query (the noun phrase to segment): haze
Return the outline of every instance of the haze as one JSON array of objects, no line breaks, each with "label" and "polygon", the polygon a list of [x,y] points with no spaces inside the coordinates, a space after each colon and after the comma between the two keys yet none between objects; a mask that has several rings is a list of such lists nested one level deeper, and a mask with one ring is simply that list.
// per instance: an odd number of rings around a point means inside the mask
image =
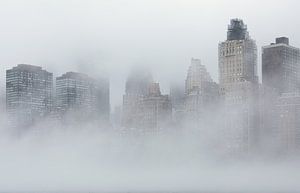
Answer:
[{"label": "haze", "polygon": [[200,132],[195,135],[185,133],[181,136],[176,135],[137,139],[124,138],[108,128],[96,129],[94,125],[87,125],[83,127],[53,128],[47,124],[41,124],[21,138],[12,138],[8,133],[4,104],[5,88],[5,71],[18,64],[31,64],[40,66],[57,76],[69,71],[86,73],[94,77],[105,76],[110,79],[110,101],[112,112],[115,106],[121,105],[124,92],[126,79],[132,67],[139,66],[150,68],[155,80],[160,83],[163,94],[169,94],[169,84],[175,81],[183,83],[192,57],[201,59],[214,80],[218,83],[218,43],[225,40],[227,27],[231,18],[242,18],[247,25],[251,37],[256,41],[258,49],[259,77],[261,66],[261,46],[268,45],[277,37],[284,36],[289,37],[291,46],[300,47],[300,24],[299,13],[300,1],[294,0],[279,1],[273,0],[127,0],[0,0],[0,108],[0,192],[41,192],[68,191],[72,192],[103,191],[117,192],[140,191],[148,192],[155,191],[179,191],[254,192],[299,192],[300,167],[298,162],[293,160],[276,160],[262,157],[238,161],[224,160],[209,149],[215,139],[215,133],[209,127],[200,129],[207,130],[207,137]]},{"label": "haze", "polygon": [[[220,0],[145,0],[141,1],[135,0],[88,0],[84,1],[76,0],[72,1],[64,0],[57,1],[45,0],[1,0],[0,5],[0,64],[1,82],[4,81],[5,69],[20,63],[28,63],[42,66],[58,75],[70,70],[97,74],[108,73],[111,81],[111,101],[112,107],[121,103],[125,79],[132,65],[144,65],[151,68],[156,80],[162,83],[163,92],[168,92],[169,81],[175,76],[178,80],[183,80],[191,57],[200,58],[215,80],[218,81],[217,47],[219,42],[226,39],[226,29],[230,18],[242,18],[248,26],[251,35],[257,42],[259,48],[274,41],[274,37],[283,36],[290,37],[291,45],[300,46],[300,40],[298,27],[300,22],[297,13],[298,1],[294,0],[281,1],[273,0],[258,1]],[[1,90],[4,91],[4,84],[1,84]]]}]

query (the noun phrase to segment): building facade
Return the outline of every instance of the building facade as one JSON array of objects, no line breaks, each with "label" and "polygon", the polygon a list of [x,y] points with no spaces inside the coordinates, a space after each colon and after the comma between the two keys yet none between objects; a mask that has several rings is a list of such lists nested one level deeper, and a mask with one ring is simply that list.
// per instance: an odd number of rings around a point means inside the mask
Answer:
[{"label": "building facade", "polygon": [[125,93],[123,96],[122,120],[122,126],[127,129],[134,128],[140,127],[139,123],[141,118],[140,109],[139,111],[140,106],[139,105],[144,96],[148,95],[148,88],[149,86],[153,81],[151,73],[143,69],[134,69],[130,74],[127,79],[125,89]]},{"label": "building facade", "polygon": [[299,151],[299,122],[297,118],[299,115],[299,103],[300,59],[300,49],[289,45],[289,39],[285,37],[276,38],[276,42],[262,48],[262,83],[264,90],[268,91],[262,96],[262,124],[263,140],[271,143],[263,145],[265,146],[269,146],[270,150],[280,153],[294,152],[298,149]]},{"label": "building facade", "polygon": [[67,72],[61,76],[56,78],[56,107],[57,111],[62,119],[66,121],[72,121],[88,120],[86,119],[100,121],[104,123],[108,122],[109,118],[110,107],[109,98],[109,82],[106,80],[96,80],[92,78],[85,74],[72,72]]},{"label": "building facade", "polygon": [[170,86],[170,98],[172,106],[172,116],[173,122],[177,127],[181,125],[183,121],[184,113],[185,92],[185,87],[183,82],[182,84],[173,82]]},{"label": "building facade", "polygon": [[256,143],[258,130],[258,109],[256,100],[258,100],[258,87],[257,64],[257,49],[255,41],[251,39],[247,30],[247,26],[239,19],[232,19],[228,28],[226,41],[219,43],[219,78],[221,99],[223,100],[225,116],[224,125],[224,136],[227,141],[225,145],[230,152],[244,153],[248,153],[251,147]]},{"label": "building facade", "polygon": [[200,59],[196,59],[192,58],[191,60],[191,64],[188,70],[187,77],[185,83],[185,93],[188,94],[194,91],[195,90],[200,90],[204,88],[206,83],[209,82],[213,82],[213,81],[210,75],[207,71],[205,66],[201,64],[201,63]]},{"label": "building facade", "polygon": [[51,112],[53,101],[52,95],[53,93],[53,74],[44,70],[40,67],[31,65],[23,64],[19,64],[18,66],[13,68],[6,71],[6,107],[9,119],[10,125],[16,128],[28,127],[41,120],[47,116]]},{"label": "building facade", "polygon": [[278,144],[274,144],[278,147],[280,153],[285,153],[293,155],[296,152],[299,156],[300,150],[300,118],[299,120],[300,114],[300,93],[284,93],[279,97],[277,102],[276,107],[278,114],[274,120],[278,126],[278,131],[277,129],[275,135],[277,138]]},{"label": "building facade", "polygon": [[262,82],[264,86],[274,89],[278,94],[292,92],[299,92],[300,84],[300,49],[289,45],[289,39],[285,37],[279,37],[281,38],[276,38],[276,42],[262,48]]},{"label": "building facade", "polygon": [[159,84],[154,82],[153,81],[151,74],[147,71],[141,69],[137,69],[132,71],[127,80],[126,85],[125,94],[123,97],[123,109],[122,124],[125,129],[127,133],[140,134],[156,134],[160,133],[161,129],[166,127],[171,122],[172,118],[172,108],[171,101],[168,95],[162,95],[161,93]]},{"label": "building facade", "polygon": [[185,96],[184,109],[186,122],[187,120],[189,124],[194,124],[198,126],[207,124],[208,117],[211,115],[212,111],[216,106],[218,102],[219,96],[219,91],[218,86],[212,79],[210,75],[207,71],[205,66],[201,64],[200,59],[196,59],[192,58],[190,67],[189,67],[185,84]]},{"label": "building facade", "polygon": [[159,83],[151,83],[148,88],[148,92],[146,96],[145,95],[139,104],[139,114],[141,115],[140,124],[141,127],[143,132],[153,134],[158,134],[163,131],[161,130],[163,129],[167,129],[168,125],[169,126],[172,119],[172,108],[171,101],[168,95],[162,95],[160,89]]}]

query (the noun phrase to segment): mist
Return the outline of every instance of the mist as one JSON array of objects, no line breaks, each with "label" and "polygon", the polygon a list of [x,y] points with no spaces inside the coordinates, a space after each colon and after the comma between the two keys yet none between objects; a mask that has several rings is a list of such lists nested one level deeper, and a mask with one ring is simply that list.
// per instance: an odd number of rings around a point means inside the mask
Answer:
[{"label": "mist", "polygon": [[[299,156],[288,157],[273,150],[266,155],[262,149],[256,149],[253,154],[236,157],[227,154],[226,140],[221,136],[225,132],[222,124],[227,120],[225,115],[233,112],[226,111],[224,107],[202,110],[207,115],[198,123],[184,121],[179,124],[174,120],[157,135],[143,135],[137,132],[138,128],[130,128],[128,133],[118,123],[114,123],[113,115],[117,113],[115,109],[123,105],[126,80],[134,68],[145,68],[153,75],[153,82],[160,83],[160,88],[163,95],[169,94],[172,83],[184,85],[191,58],[200,58],[214,82],[219,83],[218,64],[218,43],[225,40],[228,22],[232,18],[242,18],[248,26],[251,37],[256,41],[258,50],[258,77],[261,84],[261,47],[274,41],[274,37],[289,36],[293,46],[300,47],[300,37],[298,8],[300,4],[298,0],[288,0],[284,2],[273,0],[258,1],[218,0],[82,0],[0,0],[0,9],[0,170],[0,192],[196,192],[203,193],[216,192],[229,193],[238,192],[249,193],[264,192],[269,193],[300,192],[300,171]],[[84,73],[94,78],[109,78],[110,118],[109,123],[101,124],[90,121],[71,120],[71,125],[45,119],[28,128],[22,128],[22,132],[17,133],[9,127],[5,98],[5,72],[18,64],[28,64],[37,65],[53,73],[54,78],[60,76],[68,71]],[[260,145],[267,147],[274,139],[268,135]],[[78,118],[84,113],[77,111]],[[258,99],[256,103],[261,104]]]},{"label": "mist", "polygon": [[1,192],[59,192],[63,191],[74,192],[84,192],[88,191],[95,192],[127,192],[148,192],[152,191],[159,192],[167,191],[176,192],[184,191],[195,192],[295,192],[299,189],[299,163],[292,160],[267,160],[263,159],[235,160],[226,159],[216,156],[206,148],[203,141],[195,140],[193,136],[183,136],[174,135],[155,137],[143,137],[139,138],[119,135],[110,131],[104,131],[89,125],[89,126],[77,128],[73,127],[51,129],[38,133],[28,133],[20,139],[12,138],[6,135],[1,134],[0,169],[2,174],[0,182]]}]

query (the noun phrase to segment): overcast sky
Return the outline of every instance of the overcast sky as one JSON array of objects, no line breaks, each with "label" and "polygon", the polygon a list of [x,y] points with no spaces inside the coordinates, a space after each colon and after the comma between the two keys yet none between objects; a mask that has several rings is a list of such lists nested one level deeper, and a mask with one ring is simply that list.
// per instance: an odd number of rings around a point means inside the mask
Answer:
[{"label": "overcast sky", "polygon": [[116,105],[121,103],[127,74],[134,65],[146,65],[152,70],[155,80],[160,82],[164,93],[168,92],[169,81],[176,79],[184,81],[191,57],[200,58],[214,79],[218,82],[218,63],[217,50],[219,42],[225,40],[227,27],[231,18],[242,18],[247,25],[251,37],[256,40],[259,50],[259,64],[261,46],[271,43],[277,36],[286,36],[290,38],[290,44],[300,48],[300,34],[299,1],[295,0],[206,0],[25,0],[0,0],[0,88],[3,93],[5,89],[5,70],[20,63],[39,65],[54,73],[55,77],[67,71],[75,71],[88,73],[93,76],[106,75],[110,76],[112,108]]}]

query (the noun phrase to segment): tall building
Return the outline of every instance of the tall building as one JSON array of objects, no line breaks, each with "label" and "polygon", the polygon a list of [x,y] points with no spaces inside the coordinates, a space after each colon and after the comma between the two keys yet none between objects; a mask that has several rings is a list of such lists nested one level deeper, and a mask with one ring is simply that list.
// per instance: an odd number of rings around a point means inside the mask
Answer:
[{"label": "tall building", "polygon": [[113,128],[121,129],[122,113],[122,105],[118,105],[117,107],[116,105],[112,113],[111,114],[111,121]]},{"label": "tall building", "polygon": [[176,126],[180,126],[183,120],[182,118],[184,115],[184,109],[185,91],[185,87],[183,82],[182,84],[173,82],[170,86],[170,98],[172,106],[172,116],[173,120],[176,125]]},{"label": "tall building", "polygon": [[5,94],[2,94],[1,92],[0,97],[0,104],[1,112],[5,111],[6,107],[6,103]]},{"label": "tall building", "polygon": [[272,154],[276,154],[276,152],[278,148],[280,143],[279,138],[279,133],[278,129],[279,125],[279,114],[277,104],[278,106],[278,94],[273,91],[275,90],[268,87],[267,87],[262,84],[260,84],[259,95],[259,113],[260,119],[259,142],[260,150],[262,153],[266,153],[270,155]]},{"label": "tall building", "polygon": [[207,71],[205,66],[201,64],[201,63],[200,59],[196,59],[192,58],[191,60],[191,64],[188,70],[187,77],[185,83],[185,93],[188,94],[194,91],[195,90],[200,90],[204,88],[208,81],[209,82],[213,82],[211,77],[209,73]]},{"label": "tall building", "polygon": [[154,83],[151,75],[149,72],[142,69],[134,69],[129,76],[126,83],[125,95],[123,97],[123,109],[122,124],[127,132],[132,132],[135,134],[146,134],[144,133],[156,134],[160,132],[162,128],[166,127],[168,123],[170,123],[172,116],[172,109],[171,102],[168,95],[162,95],[158,83]]},{"label": "tall building", "polygon": [[206,119],[209,116],[211,116],[211,112],[214,108],[217,103],[218,103],[219,95],[218,85],[213,81],[210,75],[207,71],[205,66],[201,64],[201,60],[192,58],[190,67],[189,67],[185,84],[185,100],[184,105],[185,117],[189,124],[195,123],[198,127],[200,123],[207,124]]},{"label": "tall building", "polygon": [[299,92],[300,86],[300,49],[289,45],[289,39],[285,37],[279,37],[281,38],[276,38],[276,42],[262,48],[262,82],[264,86],[272,89],[279,94],[289,92]]},{"label": "tall building", "polygon": [[270,149],[276,152],[292,152],[298,149],[299,151],[299,136],[300,130],[298,118],[299,114],[300,63],[300,49],[289,45],[289,39],[285,37],[276,38],[276,42],[262,48],[262,82],[264,89],[268,91],[263,95],[262,102],[263,100],[262,109],[262,134],[264,141],[271,142],[270,144],[264,144],[264,147],[269,146]]},{"label": "tall building", "polygon": [[128,128],[136,128],[139,126],[140,116],[139,110],[140,106],[139,107],[140,102],[143,98],[145,96],[148,94],[148,89],[149,85],[153,82],[151,73],[143,69],[134,69],[130,74],[126,82],[125,93],[123,96],[122,122],[123,127]]},{"label": "tall building", "polygon": [[6,71],[6,107],[9,118],[10,125],[15,128],[24,127],[28,127],[39,121],[50,113],[52,106],[53,74],[44,70],[40,67],[31,65],[23,64],[19,64],[18,66],[13,68]]},{"label": "tall building", "polygon": [[231,89],[230,85],[233,84],[243,82],[249,82],[257,84],[258,80],[257,71],[257,47],[255,41],[251,39],[247,30],[247,26],[243,22],[242,20],[236,19],[232,19],[230,24],[228,27],[227,40],[219,44],[219,80],[222,85],[221,89],[225,95],[228,89]]},{"label": "tall building", "polygon": [[106,123],[109,119],[110,106],[109,101],[109,82],[106,80],[96,80],[92,78],[85,74],[72,72],[67,72],[61,76],[56,78],[56,107],[62,118],[66,121],[84,120],[89,119],[91,120],[102,121],[101,123]]},{"label": "tall building", "polygon": [[140,124],[139,124],[142,129],[143,132],[155,134],[156,133],[160,133],[162,129],[167,129],[167,128],[171,121],[172,115],[172,109],[171,102],[168,95],[162,95],[160,89],[159,83],[151,83],[148,88],[148,92],[146,96],[145,95],[139,104],[139,114],[141,115]]},{"label": "tall building", "polygon": [[300,153],[300,118],[299,120],[300,112],[300,93],[283,93],[278,99],[276,106],[279,117],[274,117],[273,121],[277,123],[279,129],[275,130],[277,139],[278,144],[275,144],[277,147],[280,153],[287,153],[289,154]]},{"label": "tall building", "polygon": [[226,146],[229,152],[247,153],[254,144],[256,144],[258,128],[258,113],[257,109],[258,89],[257,62],[257,49],[255,41],[251,39],[247,30],[247,27],[241,19],[232,19],[228,28],[226,41],[219,43],[219,75],[220,91],[221,97],[224,103],[225,111],[225,117],[224,136],[227,140]]}]

